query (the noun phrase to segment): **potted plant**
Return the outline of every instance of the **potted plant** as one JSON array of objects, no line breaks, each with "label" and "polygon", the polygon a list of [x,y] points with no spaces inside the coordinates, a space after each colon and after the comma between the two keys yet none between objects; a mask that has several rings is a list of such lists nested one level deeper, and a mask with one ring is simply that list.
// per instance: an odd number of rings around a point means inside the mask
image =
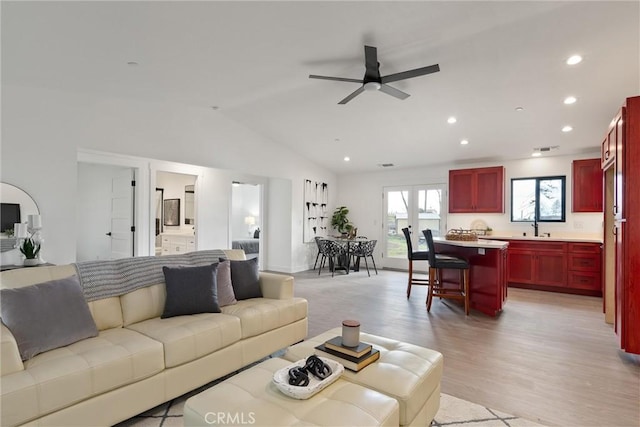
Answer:
[{"label": "potted plant", "polygon": [[26,238],[20,246],[20,251],[25,257],[24,265],[28,266],[39,265],[39,259],[37,258],[41,248],[40,244],[31,238]]},{"label": "potted plant", "polygon": [[348,208],[344,206],[336,208],[331,219],[331,226],[343,235],[348,235],[354,227],[352,223],[349,220],[347,216],[349,212]]}]

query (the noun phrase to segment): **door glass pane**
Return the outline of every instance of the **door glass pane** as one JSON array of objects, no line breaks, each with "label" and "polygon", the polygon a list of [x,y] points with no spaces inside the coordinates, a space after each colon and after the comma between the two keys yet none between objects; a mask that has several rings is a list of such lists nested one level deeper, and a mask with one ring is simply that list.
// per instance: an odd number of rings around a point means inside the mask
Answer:
[{"label": "door glass pane", "polygon": [[388,191],[387,194],[387,242],[386,253],[388,257],[399,258],[407,258],[407,253],[406,242],[401,229],[407,227],[408,223],[408,203],[409,191]]},{"label": "door glass pane", "polygon": [[438,189],[419,189],[418,194],[418,250],[428,250],[427,244],[422,231],[426,229],[431,229],[434,237],[437,237],[441,235],[441,227],[442,219],[440,215],[441,211],[442,190]]}]

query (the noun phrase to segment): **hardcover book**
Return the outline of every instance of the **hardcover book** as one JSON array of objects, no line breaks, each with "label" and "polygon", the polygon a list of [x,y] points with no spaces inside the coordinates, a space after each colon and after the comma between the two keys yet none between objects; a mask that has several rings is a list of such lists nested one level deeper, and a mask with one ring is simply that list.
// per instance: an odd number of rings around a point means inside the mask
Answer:
[{"label": "hardcover book", "polygon": [[373,348],[367,353],[361,357],[357,358],[338,352],[326,347],[323,343],[315,347],[315,352],[317,356],[325,357],[340,363],[347,369],[357,372],[380,358],[380,354],[379,350]]},{"label": "hardcover book", "polygon": [[372,350],[371,344],[361,342],[355,347],[349,347],[342,345],[342,336],[337,336],[329,340],[324,343],[325,347],[344,354],[358,358],[368,353]]}]

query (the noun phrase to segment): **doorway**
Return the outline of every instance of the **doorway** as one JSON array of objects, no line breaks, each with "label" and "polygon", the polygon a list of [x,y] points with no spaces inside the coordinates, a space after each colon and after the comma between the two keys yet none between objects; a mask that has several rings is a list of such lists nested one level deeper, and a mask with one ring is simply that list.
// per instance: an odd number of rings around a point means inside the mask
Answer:
[{"label": "doorway", "polygon": [[233,249],[243,249],[247,259],[258,258],[261,263],[261,249],[264,236],[262,231],[263,227],[262,202],[262,185],[258,184],[237,182],[232,182],[230,226],[232,246]]},{"label": "doorway", "polygon": [[155,220],[151,231],[155,236],[155,255],[173,255],[197,250],[196,233],[196,215],[195,202],[196,196],[195,192],[197,175],[163,171],[157,171],[155,185]]},{"label": "doorway", "polygon": [[83,261],[132,257],[135,253],[135,169],[128,167],[85,163],[79,162],[78,167],[78,190],[76,252],[76,261]]},{"label": "doorway", "polygon": [[397,269],[407,269],[407,248],[402,229],[408,227],[412,232],[412,244],[414,250],[427,250],[427,244],[421,231],[428,228],[432,230],[435,237],[446,234],[446,197],[445,184],[437,184],[433,185],[424,185],[393,187],[385,187],[383,194],[384,199],[383,208],[384,240],[383,267]]}]

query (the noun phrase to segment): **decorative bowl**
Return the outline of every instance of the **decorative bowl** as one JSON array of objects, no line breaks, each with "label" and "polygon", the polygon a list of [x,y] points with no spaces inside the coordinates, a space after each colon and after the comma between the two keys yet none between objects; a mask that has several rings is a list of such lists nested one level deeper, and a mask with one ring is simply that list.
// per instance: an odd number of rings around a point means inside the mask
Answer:
[{"label": "decorative bowl", "polygon": [[296,367],[301,367],[305,365],[307,359],[302,359],[275,372],[273,376],[273,381],[277,388],[284,394],[295,399],[303,400],[308,399],[328,386],[337,380],[344,371],[344,366],[338,362],[322,357],[319,358],[332,369],[332,374],[323,380],[318,379],[312,375],[309,375],[309,384],[305,387],[289,385],[289,369]]}]

